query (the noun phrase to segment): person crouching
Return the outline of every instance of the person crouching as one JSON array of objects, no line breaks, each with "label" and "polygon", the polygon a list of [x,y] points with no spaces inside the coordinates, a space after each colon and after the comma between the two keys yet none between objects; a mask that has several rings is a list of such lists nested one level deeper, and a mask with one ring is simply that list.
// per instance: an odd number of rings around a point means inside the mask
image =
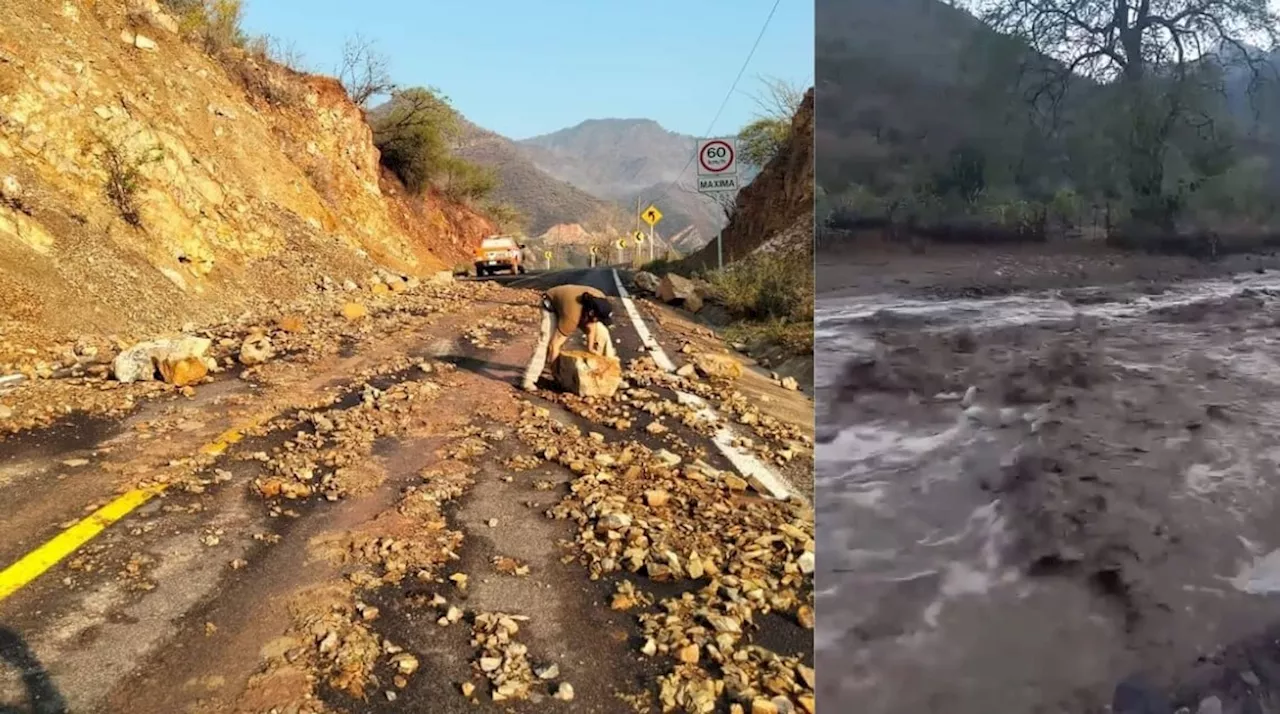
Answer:
[{"label": "person crouching", "polygon": [[537,380],[547,366],[553,370],[565,343],[577,329],[585,335],[588,352],[616,360],[616,352],[608,329],[612,324],[612,306],[603,292],[589,286],[563,285],[548,290],[542,297],[542,322],[539,343],[524,376],[523,388],[528,391],[535,391]]}]

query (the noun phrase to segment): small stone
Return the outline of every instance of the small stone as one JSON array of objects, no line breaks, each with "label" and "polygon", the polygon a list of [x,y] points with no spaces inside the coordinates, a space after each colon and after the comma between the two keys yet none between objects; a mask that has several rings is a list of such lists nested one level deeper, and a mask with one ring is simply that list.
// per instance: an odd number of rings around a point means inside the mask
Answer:
[{"label": "small stone", "polygon": [[563,701],[572,701],[575,695],[574,690],[571,684],[567,682],[562,682],[559,686],[554,696],[557,699]]},{"label": "small stone", "polygon": [[790,391],[799,391],[799,384],[795,378],[789,376],[781,379],[781,387]]},{"label": "small stone", "polygon": [[751,714],[779,714],[779,709],[772,701],[764,699],[754,699],[751,705]]},{"label": "small stone", "polygon": [[75,458],[62,461],[62,465],[74,468],[84,466],[90,463],[89,460],[81,458]]},{"label": "small stone", "polygon": [[1215,696],[1211,696],[1201,701],[1197,707],[1196,714],[1222,714],[1223,710],[1223,706],[1221,700]]},{"label": "small stone", "polygon": [[502,662],[501,658],[493,657],[481,657],[479,663],[481,670],[487,673],[495,671],[500,667]]},{"label": "small stone", "polygon": [[497,518],[491,518],[486,521],[486,525],[491,528],[497,527],[499,522]]},{"label": "small stone", "polygon": [[239,362],[246,366],[251,366],[261,364],[269,360],[273,355],[273,349],[271,341],[265,334],[254,334],[246,338],[239,349]]},{"label": "small stone", "polygon": [[669,467],[673,467],[677,465],[682,461],[681,457],[665,449],[661,449],[653,455],[661,463]]},{"label": "small stone", "polygon": [[747,489],[748,485],[747,481],[733,474],[725,474],[723,478],[726,485],[731,491],[744,491]]},{"label": "small stone", "polygon": [[797,559],[797,563],[803,573],[807,575],[813,573],[816,565],[815,560],[815,554],[810,551],[806,551]]},{"label": "small stone", "polygon": [[700,647],[696,644],[690,644],[680,648],[677,652],[677,659],[682,662],[688,664],[694,664],[698,662],[700,654]]},{"label": "small stone", "polygon": [[645,491],[645,497],[647,505],[656,508],[665,505],[670,499],[670,493],[661,489],[654,489]]},{"label": "small stone", "polygon": [[539,679],[546,680],[556,679],[560,673],[558,665],[553,663],[553,664],[546,666],[535,671]]},{"label": "small stone", "polygon": [[676,369],[676,374],[681,377],[689,378],[694,376],[697,371],[695,366],[691,363],[687,363]]},{"label": "small stone", "polygon": [[341,311],[341,315],[349,321],[353,321],[361,319],[368,315],[368,310],[364,305],[359,303],[349,302],[344,305]]},{"label": "small stone", "polygon": [[476,689],[475,685],[470,682],[463,682],[460,686],[460,690],[464,697],[470,698],[474,693]]},{"label": "small stone", "polygon": [[610,513],[600,518],[598,522],[599,527],[605,530],[619,530],[629,528],[632,524],[632,519],[630,515],[623,513]]},{"label": "small stone", "polygon": [[412,675],[419,667],[419,660],[411,654],[407,653],[399,653],[391,661],[401,675]]}]

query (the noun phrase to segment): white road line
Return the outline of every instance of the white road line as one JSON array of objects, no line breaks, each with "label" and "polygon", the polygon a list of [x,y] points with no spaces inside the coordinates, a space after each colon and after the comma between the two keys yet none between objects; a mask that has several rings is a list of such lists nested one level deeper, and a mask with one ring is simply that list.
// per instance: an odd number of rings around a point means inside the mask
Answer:
[{"label": "white road line", "polygon": [[[801,498],[769,466],[752,454],[734,445],[736,435],[727,422],[719,417],[714,408],[699,396],[675,390],[678,401],[698,409],[700,416],[714,420],[722,425],[715,434],[712,441],[718,449],[743,476],[765,495],[776,499]],[[668,372],[676,372],[676,367],[649,331],[634,302],[625,288],[616,269],[611,270],[619,296],[636,332],[658,366]]]}]

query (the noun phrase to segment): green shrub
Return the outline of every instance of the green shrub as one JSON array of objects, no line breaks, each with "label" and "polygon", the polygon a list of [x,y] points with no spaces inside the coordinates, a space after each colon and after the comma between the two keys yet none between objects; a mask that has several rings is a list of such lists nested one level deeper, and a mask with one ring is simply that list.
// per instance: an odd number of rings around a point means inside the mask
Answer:
[{"label": "green shrub", "polygon": [[122,218],[132,226],[141,226],[141,215],[137,195],[141,187],[143,166],[160,160],[163,156],[162,150],[157,147],[136,154],[109,140],[103,139],[104,148],[99,158],[107,175],[104,188],[107,197],[116,208]]},{"label": "green shrub", "polygon": [[527,228],[527,218],[520,210],[510,203],[502,202],[488,202],[482,208],[482,213],[495,223],[499,232],[505,234],[523,234]]},{"label": "green shrub", "polygon": [[244,13],[244,0],[164,0],[165,7],[177,17],[183,34],[197,40],[209,54],[217,55],[228,49],[244,47],[248,39],[242,28]]},{"label": "green shrub", "polygon": [[494,170],[454,156],[443,158],[440,182],[441,191],[448,197],[459,202],[483,199],[497,186],[497,178]]},{"label": "green shrub", "polygon": [[381,154],[381,163],[396,175],[409,190],[420,194],[437,178],[457,164],[451,164],[450,146],[460,130],[457,114],[437,90],[429,88],[414,88],[396,92],[390,102],[371,117],[374,142]]},{"label": "green shrub", "polygon": [[713,294],[733,316],[744,320],[765,321],[812,322],[814,293],[812,256],[804,251],[782,254],[758,253],[724,269],[710,272],[707,277]]}]

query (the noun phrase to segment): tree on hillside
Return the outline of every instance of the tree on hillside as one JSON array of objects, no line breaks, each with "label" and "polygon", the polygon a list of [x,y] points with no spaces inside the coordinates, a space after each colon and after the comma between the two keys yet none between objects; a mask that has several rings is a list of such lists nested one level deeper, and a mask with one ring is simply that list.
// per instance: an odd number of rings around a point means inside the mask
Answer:
[{"label": "tree on hillside", "polygon": [[[1084,78],[1103,85],[1110,93],[1113,140],[1118,149],[1122,187],[1128,194],[1132,221],[1143,228],[1171,229],[1186,187],[1168,188],[1166,169],[1178,136],[1211,136],[1222,128],[1214,121],[1213,98],[1224,91],[1227,73],[1244,69],[1252,78],[1251,89],[1273,70],[1259,46],[1276,46],[1278,21],[1265,0],[968,0],[967,4],[999,32],[1021,39],[1054,62],[1035,62],[1029,98],[1035,107],[1057,111],[1064,96]],[[1200,155],[1187,158],[1202,171],[1226,170],[1223,162],[1214,160],[1222,144],[1211,141]]]},{"label": "tree on hillside", "polygon": [[360,35],[345,40],[341,63],[338,69],[339,80],[353,102],[362,108],[366,108],[370,99],[374,97],[392,94],[396,88],[389,71],[389,62],[385,55],[376,50],[375,42]]},{"label": "tree on hillside", "polygon": [[425,190],[432,180],[449,168],[452,157],[450,149],[461,128],[458,116],[446,99],[438,90],[431,88],[412,88],[394,92],[391,101],[371,118],[374,143],[381,153],[381,163],[398,176],[408,189],[417,193]]},{"label": "tree on hillside", "polygon": [[758,109],[756,118],[740,131],[738,138],[741,157],[745,162],[757,167],[762,167],[777,154],[790,138],[792,120],[802,101],[805,93],[803,88],[778,78],[762,78],[763,88],[754,96]]}]

